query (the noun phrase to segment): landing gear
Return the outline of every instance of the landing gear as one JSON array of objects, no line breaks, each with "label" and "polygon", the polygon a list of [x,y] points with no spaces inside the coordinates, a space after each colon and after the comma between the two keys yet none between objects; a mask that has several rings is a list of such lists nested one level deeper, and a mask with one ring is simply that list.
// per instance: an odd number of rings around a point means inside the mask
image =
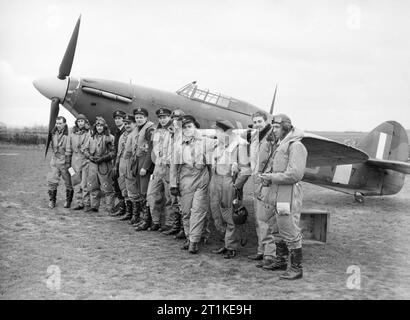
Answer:
[{"label": "landing gear", "polygon": [[364,201],[364,196],[363,194],[359,192],[355,192],[354,195],[355,201],[359,203],[363,203]]}]

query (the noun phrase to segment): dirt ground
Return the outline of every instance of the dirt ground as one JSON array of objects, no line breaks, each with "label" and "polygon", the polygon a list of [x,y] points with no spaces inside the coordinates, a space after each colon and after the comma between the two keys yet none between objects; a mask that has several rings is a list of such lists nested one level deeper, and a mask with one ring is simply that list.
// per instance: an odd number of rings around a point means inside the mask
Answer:
[{"label": "dirt ground", "polygon": [[[227,261],[209,251],[221,245],[217,235],[212,235],[210,243],[201,246],[200,254],[192,255],[180,250],[181,242],[155,232],[136,232],[127,224],[105,214],[101,209],[99,213],[87,214],[63,208],[64,188],[59,186],[57,206],[53,211],[47,208],[47,195],[46,176],[49,161],[44,159],[43,149],[0,145],[0,244],[0,299],[281,299],[410,299],[410,178],[398,195],[387,197],[367,198],[364,205],[355,203],[351,196],[305,184],[305,207],[332,210],[327,244],[308,244],[304,246],[304,279],[292,282],[279,280],[279,272],[262,271],[245,257],[256,250],[256,238],[252,216],[247,226],[248,244],[240,250],[238,259]],[[352,265],[360,268],[360,288],[349,289],[352,275],[346,271]],[[61,282],[55,281],[56,270],[60,270]]]}]

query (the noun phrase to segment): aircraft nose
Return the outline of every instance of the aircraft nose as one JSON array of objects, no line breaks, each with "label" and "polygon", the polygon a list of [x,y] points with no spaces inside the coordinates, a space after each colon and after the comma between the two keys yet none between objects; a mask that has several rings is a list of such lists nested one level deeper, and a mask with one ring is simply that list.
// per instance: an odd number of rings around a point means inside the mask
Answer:
[{"label": "aircraft nose", "polygon": [[33,81],[34,87],[44,96],[49,99],[58,98],[60,101],[60,103],[63,103],[67,92],[69,82],[69,78],[62,80],[55,78],[40,78]]}]

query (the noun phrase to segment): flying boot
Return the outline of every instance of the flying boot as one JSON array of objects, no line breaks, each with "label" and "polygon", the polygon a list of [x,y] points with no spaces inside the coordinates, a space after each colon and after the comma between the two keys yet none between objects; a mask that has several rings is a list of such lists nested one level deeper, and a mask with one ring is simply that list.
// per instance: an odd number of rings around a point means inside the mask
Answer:
[{"label": "flying boot", "polygon": [[290,262],[291,264],[289,269],[284,273],[280,276],[280,279],[291,280],[301,279],[303,277],[302,256],[302,248],[297,248],[299,249],[291,249],[290,252]]},{"label": "flying boot", "polygon": [[120,216],[125,214],[125,201],[124,199],[120,199],[118,203],[113,208],[111,211],[110,215],[113,216]]},{"label": "flying boot", "polygon": [[150,226],[152,221],[149,207],[148,206],[144,204],[142,208],[142,217],[141,221],[143,221],[135,227],[135,231],[140,231],[147,230]]},{"label": "flying boot", "polygon": [[48,208],[52,209],[56,206],[56,202],[57,190],[48,190],[49,200]]},{"label": "flying boot", "polygon": [[141,207],[140,202],[136,201],[133,201],[132,204],[132,217],[130,221],[127,223],[134,225],[138,224],[140,220]]},{"label": "flying boot", "polygon": [[271,264],[262,266],[263,270],[270,270],[274,271],[279,270],[286,270],[287,268],[287,263],[289,252],[286,243],[283,241],[279,242],[276,242],[276,256]]},{"label": "flying boot", "polygon": [[192,254],[197,254],[199,252],[198,243],[199,242],[189,242],[188,252]]},{"label": "flying boot", "polygon": [[66,202],[65,200],[64,208],[70,208],[72,201],[74,193],[74,190],[72,189],[66,189]]},{"label": "flying boot", "polygon": [[130,220],[132,219],[133,211],[133,204],[131,200],[127,200],[125,203],[125,213],[119,220],[123,221]]},{"label": "flying boot", "polygon": [[167,230],[162,232],[162,234],[167,235],[173,235],[179,233],[181,229],[181,220],[179,219],[179,215],[175,217],[172,225],[170,229]]}]

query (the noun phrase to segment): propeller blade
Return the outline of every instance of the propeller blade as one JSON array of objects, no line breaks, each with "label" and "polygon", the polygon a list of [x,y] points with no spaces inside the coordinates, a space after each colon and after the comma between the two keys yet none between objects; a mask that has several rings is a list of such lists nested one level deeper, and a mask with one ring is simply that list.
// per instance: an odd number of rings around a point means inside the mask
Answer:
[{"label": "propeller blade", "polygon": [[46,145],[45,156],[47,156],[48,149],[51,141],[52,135],[52,133],[51,132],[55,125],[56,119],[58,115],[59,111],[59,106],[60,100],[57,98],[53,98],[51,103],[50,112],[49,124],[48,131],[48,136]]},{"label": "propeller blade", "polygon": [[270,114],[273,115],[273,111],[276,97],[277,89],[277,83],[275,89],[275,90],[271,106],[270,110]]},{"label": "propeller blade", "polygon": [[71,70],[75,53],[77,42],[78,37],[81,18],[81,14],[77,22],[68,45],[62,61],[60,65],[58,78],[62,80],[64,80],[66,77],[70,75]]}]

